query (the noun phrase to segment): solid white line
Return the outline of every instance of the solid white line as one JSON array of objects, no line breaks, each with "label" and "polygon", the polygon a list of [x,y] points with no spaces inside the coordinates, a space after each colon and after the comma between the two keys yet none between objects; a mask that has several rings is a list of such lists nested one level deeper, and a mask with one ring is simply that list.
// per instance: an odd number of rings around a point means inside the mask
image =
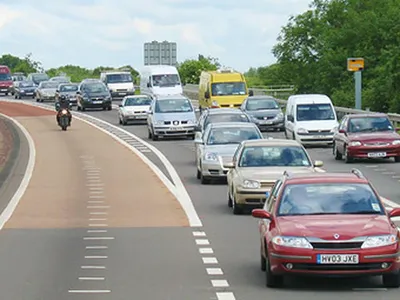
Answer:
[{"label": "solid white line", "polygon": [[387,171],[387,169],[381,168],[377,168],[379,169],[374,169],[374,171],[380,172],[384,171]]},{"label": "solid white line", "polygon": [[108,224],[89,224],[89,227],[108,227]]},{"label": "solid white line", "polygon": [[208,275],[223,275],[223,272],[221,268],[207,268],[206,270]]},{"label": "solid white line", "polygon": [[106,267],[104,266],[81,266],[81,269],[106,269]]},{"label": "solid white line", "polygon": [[400,178],[400,175],[396,175],[391,177],[394,179],[396,179]]},{"label": "solid white line", "polygon": [[111,293],[111,290],[70,290],[67,292],[71,293],[84,294],[90,294],[88,293],[94,294],[98,294]]},{"label": "solid white line", "polygon": [[89,219],[89,221],[105,221],[108,219],[106,218],[93,218]]},{"label": "solid white line", "polygon": [[214,257],[202,257],[203,263],[206,264],[218,264],[218,260]]},{"label": "solid white line", "polygon": [[214,253],[212,248],[199,248],[199,253],[202,254],[212,254]]},{"label": "solid white line", "polygon": [[233,293],[231,292],[218,292],[217,294],[216,292],[217,299],[220,300],[236,300],[236,299]]},{"label": "solid white line", "polygon": [[112,237],[85,237],[82,239],[87,240],[113,240],[116,238]]},{"label": "solid white line", "polygon": [[88,259],[106,259],[109,257],[107,256],[86,256],[83,258]]},{"label": "solid white line", "polygon": [[229,287],[229,285],[227,281],[228,280],[211,280],[211,282],[214,288],[215,287]]},{"label": "solid white line", "polygon": [[25,192],[28,186],[32,176],[34,170],[36,158],[36,152],[35,145],[33,139],[29,133],[19,122],[12,118],[4,114],[0,113],[0,115],[6,118],[14,123],[21,131],[27,140],[28,144],[29,152],[29,156],[27,166],[24,172],[24,175],[20,184],[17,190],[8,204],[5,208],[0,215],[0,231],[4,226],[5,224],[10,218],[18,205],[18,204]]},{"label": "solid white line", "polygon": [[106,233],[109,231],[105,230],[87,230],[87,233]]},{"label": "solid white line", "polygon": [[105,212],[90,212],[90,215],[106,215],[109,213]]},{"label": "solid white line", "polygon": [[205,239],[196,239],[196,244],[199,245],[208,245],[210,244],[209,240]]},{"label": "solid white line", "polygon": [[204,232],[193,232],[193,236],[206,236],[206,233]]},{"label": "solid white line", "polygon": [[86,246],[85,248],[89,250],[97,250],[104,249],[108,249],[108,246]]},{"label": "solid white line", "polygon": [[105,277],[80,277],[77,279],[84,281],[101,281],[105,280]]},{"label": "solid white line", "polygon": [[110,208],[110,206],[87,206],[87,208],[101,209],[104,208]]}]

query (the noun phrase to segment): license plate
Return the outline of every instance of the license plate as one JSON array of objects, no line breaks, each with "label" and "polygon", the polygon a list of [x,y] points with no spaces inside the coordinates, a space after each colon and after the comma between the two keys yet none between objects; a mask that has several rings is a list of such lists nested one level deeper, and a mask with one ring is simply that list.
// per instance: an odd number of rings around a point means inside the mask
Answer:
[{"label": "license plate", "polygon": [[102,104],[104,102],[102,101],[93,101],[94,104]]},{"label": "license plate", "polygon": [[317,264],[358,264],[359,262],[359,256],[356,254],[331,254],[327,255],[323,254],[317,254]]},{"label": "license plate", "polygon": [[314,136],[315,139],[319,139],[327,137],[325,136],[322,135],[318,136]]},{"label": "license plate", "polygon": [[31,92],[27,93],[25,94],[27,95],[33,95],[33,93],[29,93]]},{"label": "license plate", "polygon": [[119,93],[119,95],[124,96],[122,95],[126,95],[126,93]]},{"label": "license plate", "polygon": [[386,152],[371,152],[373,153],[368,153],[368,157],[375,158],[385,157],[387,156]]},{"label": "license plate", "polygon": [[181,127],[171,127],[170,130],[173,131],[180,131],[184,129]]}]

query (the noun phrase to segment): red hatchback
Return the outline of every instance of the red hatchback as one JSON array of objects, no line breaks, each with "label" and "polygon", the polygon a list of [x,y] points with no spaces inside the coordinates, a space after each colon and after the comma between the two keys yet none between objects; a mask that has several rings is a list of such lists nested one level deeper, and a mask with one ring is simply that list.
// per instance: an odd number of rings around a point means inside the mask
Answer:
[{"label": "red hatchback", "polygon": [[355,159],[380,158],[394,158],[395,162],[400,162],[400,136],[386,114],[375,113],[373,114],[357,114],[345,116],[341,121],[337,133],[334,134],[333,154],[336,160],[340,160],[344,158],[347,164]]},{"label": "red hatchback", "polygon": [[261,248],[261,269],[266,272],[266,286],[271,287],[281,286],[285,275],[307,275],[348,277],[355,276],[369,276],[382,275],[384,286],[396,288],[400,286],[400,248],[399,243],[400,235],[398,229],[390,218],[400,216],[400,207],[387,212],[377,192],[359,170],[353,169],[351,173],[284,174],[283,178],[277,181],[268,198],[263,209],[253,209],[252,216],[260,219],[259,226]]},{"label": "red hatchback", "polygon": [[11,89],[13,85],[13,83],[10,70],[7,66],[1,65],[0,66],[0,93],[4,93],[7,96]]}]

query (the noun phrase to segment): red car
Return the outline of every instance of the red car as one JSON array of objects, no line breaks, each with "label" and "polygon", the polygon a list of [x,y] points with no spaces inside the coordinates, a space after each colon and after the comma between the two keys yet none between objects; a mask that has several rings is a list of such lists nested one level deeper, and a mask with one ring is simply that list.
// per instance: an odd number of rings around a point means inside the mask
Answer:
[{"label": "red car", "polygon": [[7,66],[1,65],[0,66],[0,93],[4,93],[7,96],[11,89],[13,85],[13,83],[10,70]]},{"label": "red car", "polygon": [[350,163],[355,159],[380,158],[394,158],[395,162],[400,162],[400,135],[395,131],[400,129],[393,126],[386,114],[378,113],[372,114],[362,114],[346,115],[341,121],[337,133],[334,134],[333,141],[333,154],[336,160],[345,159],[346,163]]},{"label": "red car", "polygon": [[284,176],[276,182],[263,209],[253,209],[252,216],[260,219],[259,228],[261,247],[261,269],[266,272],[266,285],[271,288],[283,285],[285,275],[307,275],[348,277],[356,276],[360,277],[382,275],[384,287],[400,287],[400,261],[399,230],[390,218],[400,216],[400,207],[387,212],[377,192],[359,170],[353,169],[351,173],[303,173],[289,174],[285,172]]}]

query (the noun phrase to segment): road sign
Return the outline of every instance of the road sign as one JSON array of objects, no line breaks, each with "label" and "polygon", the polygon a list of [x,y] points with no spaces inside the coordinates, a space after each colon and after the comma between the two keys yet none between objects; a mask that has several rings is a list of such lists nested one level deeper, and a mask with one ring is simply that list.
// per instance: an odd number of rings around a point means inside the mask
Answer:
[{"label": "road sign", "polygon": [[353,72],[362,71],[364,68],[364,59],[362,58],[348,58],[347,61],[347,70]]}]

